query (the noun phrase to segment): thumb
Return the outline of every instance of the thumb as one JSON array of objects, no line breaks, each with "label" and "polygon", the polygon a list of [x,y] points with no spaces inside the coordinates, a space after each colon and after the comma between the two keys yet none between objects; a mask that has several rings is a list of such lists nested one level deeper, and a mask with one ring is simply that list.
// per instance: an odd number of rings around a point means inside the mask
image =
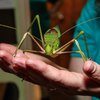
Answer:
[{"label": "thumb", "polygon": [[100,83],[100,65],[95,62],[94,62],[90,60],[89,60],[87,61],[86,61],[83,67],[83,69],[85,73],[86,74],[90,77],[96,81]]}]

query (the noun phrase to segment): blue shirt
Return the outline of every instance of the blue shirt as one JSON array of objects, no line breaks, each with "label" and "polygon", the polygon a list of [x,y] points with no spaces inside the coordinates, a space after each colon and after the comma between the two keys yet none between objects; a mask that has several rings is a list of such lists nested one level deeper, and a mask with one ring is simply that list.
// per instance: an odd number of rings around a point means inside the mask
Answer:
[{"label": "blue shirt", "polygon": [[[80,25],[78,25],[79,24],[82,22],[84,22],[90,19],[100,16],[100,12],[97,11],[96,8],[95,4],[96,0],[88,0],[88,1],[84,8],[83,9],[79,19],[77,22],[77,23],[78,27],[77,25],[75,32],[74,37],[81,31],[84,31],[85,33],[85,34],[87,41],[89,54],[91,59],[99,64],[100,64],[100,42],[99,44],[100,40],[100,19],[98,19],[92,20]],[[85,45],[83,36],[80,36],[78,39],[78,41],[80,45],[82,50],[85,54],[86,56],[87,54],[86,47]],[[75,46],[75,42],[72,49],[74,50],[72,51],[74,51],[78,50],[76,44]],[[76,57],[81,57],[81,55],[79,54],[71,54],[71,56]],[[92,100],[100,100],[97,98],[93,97]]]}]

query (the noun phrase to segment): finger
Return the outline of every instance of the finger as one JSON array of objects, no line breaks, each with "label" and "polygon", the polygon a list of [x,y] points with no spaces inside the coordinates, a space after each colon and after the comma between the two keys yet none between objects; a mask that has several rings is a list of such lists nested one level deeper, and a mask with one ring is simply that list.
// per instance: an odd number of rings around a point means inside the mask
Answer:
[{"label": "finger", "polygon": [[[14,58],[9,52],[2,50],[0,50],[0,66],[4,71],[9,72],[15,72],[15,70],[13,70],[13,64],[14,66],[13,62],[13,58]],[[23,57],[26,56],[22,53],[21,52],[22,51],[19,51],[20,53],[17,54],[16,57],[21,57],[19,56]]]},{"label": "finger", "polygon": [[9,72],[13,72],[11,64],[12,62],[12,57],[13,59],[12,55],[5,51],[0,50],[0,66],[4,71]]},{"label": "finger", "polygon": [[4,50],[9,52],[13,54],[15,52],[16,48],[15,46],[9,44],[1,43],[0,44],[0,50]]},{"label": "finger", "polygon": [[[30,75],[30,76],[33,76],[33,80],[35,78],[38,82],[42,80],[43,81],[45,77],[44,77],[46,73],[44,71],[46,70],[45,68],[46,68],[45,66],[47,65],[44,62],[40,61],[39,62],[36,60],[37,61],[31,60],[32,61],[32,63],[30,62],[30,60],[24,60],[23,58],[21,59],[20,57],[19,59],[16,59],[16,61],[14,61],[14,64],[18,66],[20,66],[20,69],[22,66],[27,67],[27,70]],[[42,75],[42,77],[41,77],[40,71],[42,74],[45,73],[44,76]],[[48,73],[48,78],[50,73]],[[54,74],[53,77],[51,76],[50,77],[54,78]],[[35,68],[39,68],[37,70]],[[36,63],[33,65],[34,62]],[[38,62],[40,65],[37,64]],[[56,74],[55,74],[55,77],[56,77]],[[42,66],[40,66],[42,64]],[[26,61],[26,64],[25,61]],[[29,66],[30,66],[30,69]],[[28,64],[30,64],[28,65]],[[37,67],[37,66],[39,66]],[[42,67],[42,66],[44,66]],[[33,67],[35,67],[33,68]],[[45,67],[43,68],[43,67]],[[34,74],[32,75],[32,74]],[[42,78],[40,79],[40,78]],[[56,81],[56,80],[54,79]],[[35,65],[36,64],[36,65]],[[41,67],[41,68],[40,68]],[[55,69],[55,68],[54,68]],[[45,69],[45,70],[44,69]],[[49,71],[50,72],[50,71]],[[47,75],[46,75],[47,76]],[[32,80],[32,79],[31,80]]]},{"label": "finger", "polygon": [[[48,73],[48,75],[47,76],[45,72],[43,71],[43,68],[41,67],[41,68],[38,67],[38,70],[32,67],[37,67],[37,66],[41,66],[37,64],[37,63],[42,64],[42,66],[44,66],[45,67],[45,63],[39,60],[39,62],[36,60],[35,59],[32,59],[32,62],[35,62],[36,63],[36,65],[33,65],[34,64],[29,62],[29,60],[26,61],[26,66],[27,67],[26,70],[27,70],[27,77],[28,77],[27,79],[29,78],[30,81],[39,84],[39,85],[46,85],[47,84],[48,85],[48,80],[49,78],[45,77],[48,76],[49,77],[49,76],[53,78],[50,79],[51,82],[53,80],[53,81],[56,81],[56,74],[52,76],[50,76],[50,74]],[[21,61],[20,59],[19,60],[17,58],[16,65],[21,67],[23,65],[23,63],[25,64],[24,62]],[[23,71],[26,74],[24,70]],[[45,73],[43,76],[43,73]],[[28,65],[28,64],[30,64]],[[49,71],[49,72],[51,72]],[[47,65],[47,64],[46,64]],[[42,68],[42,69],[41,68]],[[52,75],[52,74],[51,74]],[[55,78],[55,79],[54,78]]]},{"label": "finger", "polygon": [[26,71],[27,72],[23,71],[28,80],[29,81],[33,83],[39,84],[44,86],[51,87],[49,88],[53,87],[57,87],[58,89],[61,88],[59,89],[69,90],[65,92],[76,94],[77,94],[78,90],[80,91],[84,90],[83,91],[87,89],[87,80],[88,82],[91,81],[88,77],[86,77],[81,74],[72,72],[68,72],[67,70],[61,70],[57,69],[54,67],[50,65],[46,64],[46,63],[39,60],[33,60],[29,59],[22,63],[23,62],[19,62],[22,60],[18,59],[20,60],[17,60],[16,64],[19,64],[19,66],[23,66],[21,65],[24,63],[26,67]]},{"label": "finger", "polygon": [[22,56],[24,57],[17,57],[13,58],[13,64],[14,64],[13,68],[16,72],[16,75],[24,80],[31,82],[31,83],[40,84],[39,82],[39,80],[40,82],[39,77],[36,76],[34,72],[34,75],[35,76],[31,75],[31,71],[29,75],[29,70],[26,69],[25,61],[29,58],[25,56],[26,57]]},{"label": "finger", "polygon": [[[11,54],[12,55],[14,55],[15,51],[16,51],[16,47],[12,45],[3,43],[1,43],[0,46],[0,50],[3,50]],[[23,55],[23,51],[19,49],[18,51],[17,49],[17,53],[16,56],[18,57],[19,55],[19,57]]]},{"label": "finger", "polygon": [[[27,67],[28,68],[29,68],[34,71],[36,71],[40,73],[44,76],[45,76],[54,80],[56,80],[56,78],[58,75],[59,70],[55,68],[50,65],[45,63],[45,62],[38,60],[33,60],[29,59],[29,61],[28,59],[26,63]],[[53,71],[53,75],[52,73]]]},{"label": "finger", "polygon": [[[27,56],[22,52],[20,50],[18,54],[17,52],[17,54],[14,58],[13,56],[12,62],[15,66],[14,67],[15,70],[23,69],[26,70],[26,63],[25,63],[28,58],[29,60],[28,56]],[[21,67],[18,67],[19,66]]]},{"label": "finger", "polygon": [[64,68],[59,66],[51,61],[51,58],[50,60],[45,57],[35,54],[27,52],[25,52],[25,55],[29,57],[29,59],[36,60],[37,59],[46,63],[50,65],[54,66],[59,69],[64,69]]},{"label": "finger", "polygon": [[96,81],[100,83],[100,65],[90,60],[89,60],[85,62],[83,69],[85,73]]},{"label": "finger", "polygon": [[46,78],[44,79],[51,80],[48,82],[54,82],[52,83],[56,84],[54,83],[64,85],[66,84],[66,88],[68,85],[68,87],[79,88],[82,84],[83,80],[83,76],[81,74],[77,74],[69,72],[66,70],[60,70],[52,66],[40,61],[34,61],[36,60],[32,61],[34,60],[29,60],[26,62],[28,69],[30,69],[32,73],[32,70],[34,74],[34,71],[37,72],[35,71],[39,72],[40,75],[44,77]]}]

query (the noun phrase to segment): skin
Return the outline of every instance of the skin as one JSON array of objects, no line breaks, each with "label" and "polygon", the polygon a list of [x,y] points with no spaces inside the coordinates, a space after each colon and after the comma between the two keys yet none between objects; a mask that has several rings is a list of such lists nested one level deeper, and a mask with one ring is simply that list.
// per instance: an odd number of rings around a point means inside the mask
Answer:
[{"label": "skin", "polygon": [[[44,57],[34,54],[26,52],[24,53],[23,54],[22,50],[18,50],[17,54],[14,58],[13,56],[14,52],[16,49],[17,48],[12,45],[6,44],[0,44],[0,68],[9,73],[11,73],[17,75],[17,76],[22,78],[27,81],[40,85],[45,86],[50,90],[56,91],[62,93],[72,95],[93,95],[99,97],[100,93],[100,65],[90,60],[87,61],[82,65],[83,62],[81,58],[72,58],[70,65],[72,66],[74,65],[83,67],[82,71],[84,71],[84,73],[75,72],[71,72],[57,65],[48,59]],[[71,71],[71,66],[70,69]]]}]

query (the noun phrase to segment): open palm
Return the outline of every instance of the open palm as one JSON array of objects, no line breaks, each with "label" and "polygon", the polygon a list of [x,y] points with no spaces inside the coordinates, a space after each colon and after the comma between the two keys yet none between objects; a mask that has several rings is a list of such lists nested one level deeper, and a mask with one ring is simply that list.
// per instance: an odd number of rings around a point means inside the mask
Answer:
[{"label": "open palm", "polygon": [[[17,48],[13,46],[8,44],[0,44],[0,67],[5,71],[16,75],[32,83],[38,84],[46,87],[52,90],[59,91],[62,93],[68,94],[79,95],[92,95],[99,96],[100,92],[100,86],[99,81],[100,76],[98,71],[98,78],[95,77],[95,79],[98,81],[94,81],[94,79],[84,74],[84,75],[79,73],[73,72],[69,72],[68,70],[61,67],[57,65],[48,59],[44,57],[34,54],[26,52],[24,53],[23,54],[22,50],[18,50],[16,57],[13,57],[13,55],[16,49]],[[86,66],[87,66],[89,61],[87,61],[84,66]],[[84,70],[87,70],[86,67],[84,67]]]}]

